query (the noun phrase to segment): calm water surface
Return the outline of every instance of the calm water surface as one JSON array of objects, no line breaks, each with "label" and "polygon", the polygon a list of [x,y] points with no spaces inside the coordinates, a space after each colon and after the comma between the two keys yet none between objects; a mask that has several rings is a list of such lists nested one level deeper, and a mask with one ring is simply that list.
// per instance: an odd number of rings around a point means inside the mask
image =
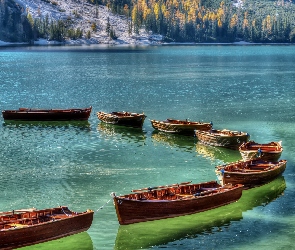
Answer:
[{"label": "calm water surface", "polygon": [[[43,108],[65,108],[94,106],[89,122],[32,122],[26,123],[1,121],[0,132],[0,178],[1,182],[0,211],[33,207],[42,208],[66,205],[77,211],[84,211],[89,208],[95,210],[94,220],[89,232],[25,248],[30,249],[217,249],[294,249],[295,226],[294,171],[295,155],[295,115],[295,51],[294,46],[208,46],[118,47],[42,47],[0,48],[0,109],[16,109],[20,107]],[[217,164],[239,160],[241,155],[236,151],[200,145],[193,137],[184,137],[154,132],[149,119],[163,120],[167,118],[188,119],[199,121],[212,121],[216,130],[225,128],[249,132],[252,140],[263,143],[282,140],[284,148],[282,157],[288,161],[287,168],[282,177],[264,186],[243,192],[242,198],[236,203],[203,213],[171,219],[124,226],[119,226],[110,195],[111,191],[120,194],[129,193],[132,189],[187,181],[200,182],[216,179],[214,169]],[[117,111],[145,112],[147,117],[142,130],[117,127],[100,123],[95,115],[97,111]]]}]

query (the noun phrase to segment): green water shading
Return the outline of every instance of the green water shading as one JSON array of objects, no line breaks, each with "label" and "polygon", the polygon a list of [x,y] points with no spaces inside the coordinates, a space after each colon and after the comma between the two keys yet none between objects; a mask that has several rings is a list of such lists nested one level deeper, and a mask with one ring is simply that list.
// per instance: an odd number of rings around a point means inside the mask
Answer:
[{"label": "green water shading", "polygon": [[147,136],[146,137],[146,132],[141,129],[142,128],[134,128],[116,125],[109,124],[101,122],[97,125],[97,130],[102,136],[109,137],[120,138],[126,141],[137,142],[143,142],[146,140]]},{"label": "green water shading", "polygon": [[171,134],[163,132],[153,131],[151,137],[154,144],[159,144],[170,147],[171,148],[176,148],[182,150],[190,151],[194,148],[195,138],[192,136],[188,136],[175,134]]},{"label": "green water shading", "polygon": [[[116,48],[94,50],[91,45],[83,48],[49,47],[42,49],[35,47],[12,48],[0,54],[0,104],[2,109],[14,109],[20,107],[83,107],[92,106],[93,110],[86,125],[73,122],[6,122],[1,117],[0,134],[0,176],[1,184],[0,205],[1,211],[31,207],[44,208],[66,205],[76,211],[99,208],[109,200],[111,192],[127,193],[136,188],[169,184],[191,180],[195,183],[216,179],[215,166],[242,159],[238,151],[212,147],[205,145],[200,149],[195,138],[163,134],[155,137],[150,119],[161,120],[171,117],[194,120],[212,121],[216,129],[228,129],[248,132],[253,140],[258,142],[283,141],[282,158],[288,161],[284,176],[287,186],[283,196],[266,206],[259,206],[252,210],[243,213],[226,209],[240,207],[234,204],[204,214],[204,219],[199,215],[189,217],[201,222],[190,222],[185,217],[173,219],[169,224],[179,225],[161,232],[151,226],[147,227],[147,238],[140,247],[163,243],[167,249],[240,249],[244,246],[253,249],[272,249],[292,245],[294,236],[294,201],[295,123],[294,102],[295,70],[295,53],[294,46],[219,46],[154,46],[140,49]],[[93,223],[89,232],[95,249],[114,249],[119,226],[112,202],[95,214],[95,219],[100,223]],[[144,112],[147,116],[141,131],[111,125],[102,126],[95,113],[101,110],[109,111],[120,110]],[[202,227],[206,230],[213,230],[214,234],[198,233]],[[218,213],[223,213],[230,226],[222,223],[223,217]],[[139,232],[124,240],[132,242]],[[161,226],[165,230],[164,222],[150,223]],[[220,232],[217,223],[224,225]],[[185,238],[186,232],[192,238]],[[163,248],[162,244],[154,248]]]},{"label": "green water shading", "polygon": [[237,161],[242,159],[241,156],[240,152],[238,150],[234,150],[221,147],[217,147],[201,144],[203,143],[197,142],[195,146],[196,146],[196,150],[197,154],[205,158],[207,158],[211,160],[218,160],[224,162],[232,162]]},{"label": "green water shading", "polygon": [[35,249],[42,250],[54,249],[73,250],[90,250],[94,249],[93,244],[91,238],[87,232],[84,232],[62,238],[60,239],[54,240],[43,243],[37,244],[30,246],[20,248],[18,249],[27,250],[37,250]]},{"label": "green water shading", "polygon": [[129,249],[143,249],[158,245],[166,244],[183,238],[196,237],[200,234],[212,231],[216,227],[230,226],[231,222],[235,221],[239,221],[243,219],[243,211],[251,210],[255,207],[267,204],[280,196],[284,192],[286,185],[284,177],[280,176],[272,182],[260,187],[248,190],[244,190],[241,199],[234,203],[215,209],[192,215],[178,217],[174,218],[141,223],[133,224],[119,227],[114,248],[118,250]]}]

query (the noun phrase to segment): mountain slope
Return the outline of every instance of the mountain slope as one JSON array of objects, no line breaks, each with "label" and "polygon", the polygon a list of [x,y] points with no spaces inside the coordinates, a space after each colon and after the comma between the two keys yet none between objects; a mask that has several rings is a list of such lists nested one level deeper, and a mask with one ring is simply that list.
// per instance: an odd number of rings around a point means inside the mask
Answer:
[{"label": "mountain slope", "polygon": [[[31,41],[35,41],[39,38],[44,38],[43,41],[57,41],[71,43],[103,43],[128,44],[149,43],[147,31],[161,36],[150,36],[155,42],[163,40],[167,42],[216,43],[228,43],[244,41],[252,43],[295,43],[295,5],[291,2],[283,0],[274,1],[248,0],[143,0],[0,0],[0,7],[0,39]],[[12,15],[11,10],[16,8],[2,8],[2,4],[16,2],[20,11],[21,19],[19,12]],[[97,2],[107,5],[106,6],[93,4]],[[126,15],[131,16],[133,20],[126,18]],[[113,13],[124,13],[124,15],[117,15]],[[7,22],[13,18],[13,22]]]},{"label": "mountain slope", "polygon": [[27,40],[30,35],[29,33],[25,32],[26,27],[30,26],[27,20],[21,16],[22,10],[20,6],[14,2],[13,1],[1,0],[0,3],[0,40],[15,42],[21,42]]},{"label": "mountain slope", "polygon": [[[44,20],[47,16],[50,21],[55,20],[62,20],[68,23],[72,29],[79,29],[83,31],[83,37],[85,38],[87,32],[90,36],[90,39],[81,39],[73,40],[67,42],[74,43],[118,43],[123,44],[148,43],[147,39],[147,35],[142,29],[139,35],[135,37],[128,33],[128,21],[126,17],[113,14],[105,6],[89,4],[85,1],[69,0],[14,0],[22,11],[22,15],[26,16],[30,15],[33,19],[39,18]],[[107,26],[108,24],[115,32],[115,34],[118,39],[114,41],[110,38],[106,30]]]}]

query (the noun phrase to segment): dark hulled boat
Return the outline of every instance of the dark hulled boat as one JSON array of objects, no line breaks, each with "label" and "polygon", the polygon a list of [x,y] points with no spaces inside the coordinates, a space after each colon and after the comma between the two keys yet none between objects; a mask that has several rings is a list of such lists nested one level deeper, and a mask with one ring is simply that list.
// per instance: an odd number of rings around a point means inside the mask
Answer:
[{"label": "dark hulled boat", "polygon": [[222,186],[215,181],[209,181],[211,182],[197,183],[199,184],[184,183],[158,187],[135,190],[130,194],[119,196],[114,195],[114,203],[119,223],[122,225],[174,217],[196,213],[219,207],[233,202],[238,200],[242,194],[243,185],[239,184]]},{"label": "dark hulled boat", "polygon": [[123,250],[154,249],[152,248],[159,249],[164,247],[162,246],[180,246],[175,249],[181,249],[182,243],[189,239],[190,240],[204,236],[204,232],[207,234],[215,233],[216,228],[225,228],[229,229],[231,226],[239,221],[242,221],[245,216],[244,212],[251,210],[258,206],[266,206],[274,200],[279,198],[283,193],[286,187],[285,177],[281,176],[271,182],[262,186],[253,189],[243,190],[243,193],[241,197],[238,201],[225,206],[203,212],[190,215],[161,220],[119,226],[114,249],[117,250]]},{"label": "dark hulled boat", "polygon": [[88,107],[90,108],[83,108],[61,109],[38,109],[20,108],[17,110],[3,110],[2,113],[4,120],[9,120],[32,121],[59,121],[82,120],[88,120],[89,117],[92,109],[92,107]]},{"label": "dark hulled boat", "polygon": [[250,136],[248,133],[228,130],[225,129],[221,130],[211,129],[213,130],[207,131],[195,130],[195,135],[198,139],[200,142],[213,146],[217,146],[224,147],[232,149],[238,149],[240,145],[244,143],[245,142],[249,141]]},{"label": "dark hulled boat", "polygon": [[253,141],[248,141],[250,142],[243,143],[239,148],[240,153],[244,161],[258,158],[263,160],[272,161],[278,161],[282,153],[283,149],[281,142],[281,141],[277,142],[273,142],[261,144],[257,143]]},{"label": "dark hulled boat", "polygon": [[280,175],[285,171],[287,160],[281,160],[277,162],[272,162],[256,159],[257,160],[239,161],[235,162],[224,165],[217,166],[215,171],[221,184],[224,185],[230,183],[234,185],[240,183],[238,184],[243,184],[245,188],[250,188],[262,185],[269,182],[273,180]]},{"label": "dark hulled boat", "polygon": [[164,132],[171,133],[187,135],[194,135],[194,130],[210,130],[212,127],[212,122],[208,123],[202,122],[196,122],[185,120],[168,119],[163,121],[151,120],[152,127],[156,130]]},{"label": "dark hulled boat", "polygon": [[113,112],[109,113],[101,112],[97,112],[97,118],[103,122],[116,125],[120,125],[125,126],[142,128],[146,116],[143,112],[142,114],[138,113],[124,112]]},{"label": "dark hulled boat", "polygon": [[58,207],[56,208],[52,208],[40,210],[33,209],[23,210],[15,210],[8,212],[0,212],[0,249],[13,249],[19,247],[40,243],[78,233],[88,230],[92,223],[94,211],[88,210],[85,212],[74,212],[65,207]]}]

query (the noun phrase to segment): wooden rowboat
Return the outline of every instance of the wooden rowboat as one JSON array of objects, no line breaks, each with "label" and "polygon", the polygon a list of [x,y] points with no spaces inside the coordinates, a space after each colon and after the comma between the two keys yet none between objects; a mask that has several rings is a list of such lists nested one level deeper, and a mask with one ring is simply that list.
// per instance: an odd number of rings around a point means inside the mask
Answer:
[{"label": "wooden rowboat", "polygon": [[138,113],[124,112],[115,112],[109,113],[101,112],[97,112],[97,115],[98,119],[105,123],[119,125],[132,127],[136,127],[141,128],[143,125],[146,116],[143,112],[142,114]]},{"label": "wooden rowboat", "polygon": [[162,219],[197,213],[222,206],[238,200],[242,194],[243,185],[239,184],[235,185],[228,185],[222,186],[215,181],[211,181],[197,184],[185,183],[156,187],[133,190],[131,194],[119,196],[114,195],[114,203],[119,223],[123,225]]},{"label": "wooden rowboat", "polygon": [[83,108],[61,109],[38,109],[20,108],[17,110],[3,110],[2,113],[4,120],[10,120],[33,121],[59,121],[82,120],[88,120],[89,117],[92,110],[92,109],[91,105],[89,108]]},{"label": "wooden rowboat", "polygon": [[238,149],[240,145],[244,143],[245,142],[249,141],[250,136],[248,133],[244,132],[233,131],[227,130],[225,129],[221,130],[211,129],[213,130],[207,131],[195,130],[195,135],[201,143],[207,144],[213,146],[217,146],[224,147],[232,149]]},{"label": "wooden rowboat", "polygon": [[24,246],[40,243],[78,233],[88,230],[92,223],[94,211],[88,210],[85,212],[74,212],[63,206],[61,207],[39,210],[35,209],[21,210],[15,210],[8,212],[0,212],[0,249],[12,249]]},{"label": "wooden rowboat", "polygon": [[280,157],[282,153],[283,149],[281,142],[281,141],[277,142],[273,142],[262,144],[257,143],[253,141],[248,141],[250,142],[243,143],[239,148],[240,153],[244,161],[258,158],[263,160],[272,161],[277,161]]},{"label": "wooden rowboat", "polygon": [[271,181],[280,175],[285,171],[287,160],[281,160],[277,162],[272,162],[256,159],[257,160],[239,161],[235,162],[224,165],[217,166],[215,171],[218,178],[223,186],[224,185],[230,183],[233,185],[238,184],[243,184],[245,188],[250,188],[262,185]]},{"label": "wooden rowboat", "polygon": [[[229,228],[240,221],[242,221],[246,211],[253,210],[253,208],[261,206],[265,207],[273,201],[282,195],[286,187],[285,177],[281,176],[271,182],[262,186],[253,189],[243,190],[243,193],[239,201],[219,208],[210,210],[200,213],[163,220],[151,221],[143,223],[137,223],[129,225],[123,225],[119,226],[114,248],[114,250],[133,249],[163,249],[163,246],[177,246],[173,249],[183,249],[181,242],[185,240],[204,236],[204,232],[215,232],[216,228]],[[200,247],[200,249],[210,249],[210,247]],[[195,249],[192,245],[189,249]],[[133,239],[129,239],[131,235]],[[218,249],[216,246],[214,249]]]},{"label": "wooden rowboat", "polygon": [[194,130],[210,130],[212,127],[212,123],[194,122],[186,120],[185,120],[168,119],[163,121],[151,120],[152,127],[157,130],[160,131],[169,133],[173,133],[187,135],[194,135]]}]

